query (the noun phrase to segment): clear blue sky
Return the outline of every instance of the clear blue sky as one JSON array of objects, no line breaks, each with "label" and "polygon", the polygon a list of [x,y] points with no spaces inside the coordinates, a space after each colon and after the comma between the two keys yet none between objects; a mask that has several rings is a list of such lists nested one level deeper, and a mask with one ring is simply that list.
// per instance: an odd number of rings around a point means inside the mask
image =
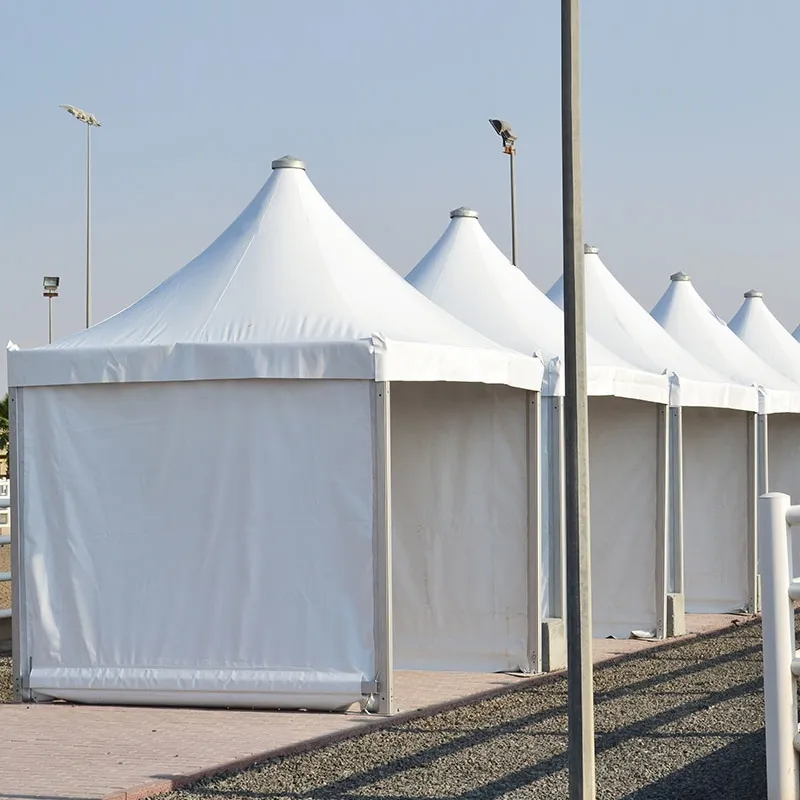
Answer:
[{"label": "clear blue sky", "polygon": [[[4,110],[0,196],[0,340],[31,346],[47,341],[46,302],[40,295],[43,274],[62,276],[62,294],[55,306],[56,337],[83,326],[85,129],[57,106],[69,102],[96,114],[104,124],[93,140],[95,321],[129,304],[203,249],[238,214],[269,175],[271,160],[289,152],[308,161],[310,178],[348,223],[399,272],[406,273],[440,235],[454,206],[473,205],[490,235],[508,252],[507,162],[486,119],[496,116],[511,120],[518,134],[518,181],[521,266],[546,291],[561,271],[559,9],[558,0],[446,0],[278,2],[271,0],[144,0],[134,3],[101,0],[0,2],[0,86]],[[797,267],[800,106],[798,102],[800,4],[795,0],[584,0],[582,30],[586,238],[633,294],[650,308],[665,288],[671,271],[686,270],[717,313],[729,319],[747,288],[758,287],[787,328],[800,324],[800,278]]]}]

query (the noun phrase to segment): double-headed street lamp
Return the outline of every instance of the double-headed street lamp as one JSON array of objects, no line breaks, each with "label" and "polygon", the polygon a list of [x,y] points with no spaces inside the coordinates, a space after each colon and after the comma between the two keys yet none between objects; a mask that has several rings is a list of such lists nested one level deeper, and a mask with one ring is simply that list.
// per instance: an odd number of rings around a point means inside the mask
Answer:
[{"label": "double-headed street lamp", "polygon": [[517,265],[516,217],[515,176],[514,168],[515,164],[515,149],[514,144],[517,139],[511,128],[510,124],[506,121],[498,119],[490,119],[489,121],[496,133],[501,136],[503,141],[504,153],[510,156],[511,219],[512,255],[511,260],[512,264]]},{"label": "double-headed street lamp", "polygon": [[86,195],[87,200],[86,225],[86,328],[90,327],[91,323],[91,131],[92,127],[101,127],[100,121],[92,114],[70,105],[61,105],[68,113],[87,126],[87,163],[86,184],[87,188]]},{"label": "double-headed street lamp", "polygon": [[48,299],[48,342],[52,344],[53,338],[53,323],[52,304],[53,298],[58,296],[60,280],[59,276],[45,276],[43,279],[43,296]]}]

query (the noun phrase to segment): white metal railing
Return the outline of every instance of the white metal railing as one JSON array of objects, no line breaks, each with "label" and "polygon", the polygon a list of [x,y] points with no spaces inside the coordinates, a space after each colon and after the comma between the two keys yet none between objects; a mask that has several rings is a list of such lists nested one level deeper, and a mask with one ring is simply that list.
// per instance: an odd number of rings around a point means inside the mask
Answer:
[{"label": "white metal railing", "polygon": [[794,579],[792,567],[792,528],[800,526],[800,505],[792,506],[788,494],[768,493],[759,497],[758,518],[759,561],[762,585],[763,660],[768,800],[800,800],[800,789],[798,763],[800,748],[800,731],[798,727],[797,680],[800,676],[800,653],[797,649],[795,630],[794,601],[800,600],[800,580]]}]

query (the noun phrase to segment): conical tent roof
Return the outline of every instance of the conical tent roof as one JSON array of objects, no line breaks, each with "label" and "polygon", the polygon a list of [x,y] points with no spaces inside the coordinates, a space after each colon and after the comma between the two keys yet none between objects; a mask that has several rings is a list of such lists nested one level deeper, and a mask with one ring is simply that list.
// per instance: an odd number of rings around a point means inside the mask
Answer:
[{"label": "conical tent roof", "polygon": [[[586,245],[584,256],[587,331],[610,349],[637,367],[652,371],[664,369],[675,375],[678,383],[673,402],[683,405],[756,410],[758,405],[757,391],[752,387],[739,385],[703,364],[678,343],[627,291],[603,264],[596,248]],[[548,291],[548,296],[563,309],[563,275]]]},{"label": "conical tent roof", "polygon": [[[438,241],[405,278],[427,297],[453,315],[498,343],[527,354],[537,353],[546,363],[555,358],[564,363],[563,312],[511,263],[484,231],[474,210],[463,207],[451,212],[449,224]],[[611,394],[631,398],[666,402],[668,395],[667,375],[646,372],[635,368],[590,337],[587,343],[590,394],[604,395]],[[556,374],[549,391],[563,394],[563,378]]]},{"label": "conical tent roof", "polygon": [[745,293],[743,303],[728,324],[729,328],[752,350],[773,368],[793,381],[800,383],[800,343],[786,329],[771,312],[764,300],[761,292],[751,290]]},{"label": "conical tent roof", "polygon": [[787,411],[800,410],[800,387],[768,365],[730,330],[722,319],[715,314],[698,293],[685,273],[679,272],[672,275],[668,289],[651,311],[652,316],[669,333],[696,357],[738,383],[758,385],[768,392],[769,405],[764,411]]},{"label": "conical tent roof", "polygon": [[274,162],[272,175],[237,219],[200,255],[130,307],[99,324],[48,347],[9,352],[9,385],[250,378],[357,378],[381,380],[444,380],[500,383],[539,390],[544,369],[540,361],[500,347],[427,300],[370,249],[331,208],[309,180],[303,162],[287,156]]}]

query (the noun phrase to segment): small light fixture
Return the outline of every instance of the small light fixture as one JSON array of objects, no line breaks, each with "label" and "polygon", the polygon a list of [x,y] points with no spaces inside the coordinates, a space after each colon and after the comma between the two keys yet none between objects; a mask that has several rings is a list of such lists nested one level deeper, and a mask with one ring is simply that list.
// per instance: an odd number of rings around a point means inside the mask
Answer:
[{"label": "small light fixture", "polygon": [[60,276],[45,276],[43,279],[43,296],[48,298],[57,297],[59,293]]},{"label": "small light fixture", "polygon": [[504,149],[504,153],[511,155],[514,149],[513,145],[517,138],[508,122],[504,120],[496,119],[489,119],[490,123],[494,129],[496,133],[502,137]]}]

